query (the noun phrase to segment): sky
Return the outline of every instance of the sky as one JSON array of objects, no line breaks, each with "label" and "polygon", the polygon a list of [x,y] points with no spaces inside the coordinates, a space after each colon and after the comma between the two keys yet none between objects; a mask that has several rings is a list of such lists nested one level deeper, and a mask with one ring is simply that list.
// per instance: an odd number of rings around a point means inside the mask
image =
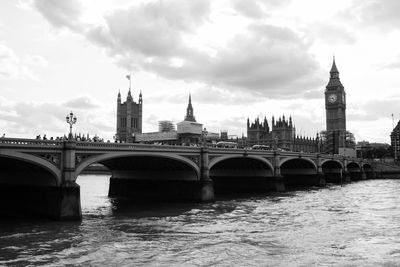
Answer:
[{"label": "sky", "polygon": [[111,141],[116,131],[117,94],[120,90],[123,100],[127,95],[129,83],[125,75],[132,74],[132,96],[137,102],[139,93],[143,94],[143,132],[157,131],[159,120],[170,120],[176,123],[183,121],[190,92],[196,120],[211,132],[228,131],[229,135],[245,136],[247,117],[252,121],[257,117],[270,119],[291,115],[298,135],[314,136],[326,128],[324,91],[329,79],[329,73],[334,55],[347,98],[347,129],[355,135],[356,141],[382,142],[390,143],[390,132],[400,117],[400,0],[338,0],[334,1],[316,0],[165,0],[143,1],[115,0],[71,0],[67,1],[47,0],[5,0],[0,2],[0,130],[8,137],[34,138],[38,135],[61,136],[70,131],[64,117],[71,111],[78,117],[74,132],[100,136]]}]

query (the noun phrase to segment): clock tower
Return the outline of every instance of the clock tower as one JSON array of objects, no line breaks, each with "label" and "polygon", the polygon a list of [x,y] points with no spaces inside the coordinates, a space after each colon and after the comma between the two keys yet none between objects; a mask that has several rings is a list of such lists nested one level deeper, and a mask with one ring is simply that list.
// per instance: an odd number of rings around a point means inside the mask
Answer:
[{"label": "clock tower", "polygon": [[343,86],[339,78],[339,72],[336,66],[334,57],[332,67],[330,71],[330,78],[325,91],[325,98],[326,120],[326,128],[327,132],[337,140],[334,149],[335,153],[337,153],[339,147],[345,147],[346,125],[346,94]]}]

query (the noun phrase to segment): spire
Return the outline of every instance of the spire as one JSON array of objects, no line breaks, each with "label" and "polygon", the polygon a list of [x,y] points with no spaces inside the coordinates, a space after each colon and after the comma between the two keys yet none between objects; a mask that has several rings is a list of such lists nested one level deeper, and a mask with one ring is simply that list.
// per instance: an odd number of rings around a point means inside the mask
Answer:
[{"label": "spire", "polygon": [[131,90],[129,89],[127,97],[127,101],[133,101],[133,98],[131,94]]},{"label": "spire", "polygon": [[187,108],[187,112],[185,117],[185,121],[189,121],[196,122],[193,111],[193,109],[191,101],[191,94],[189,94],[189,102]]},{"label": "spire", "polygon": [[142,104],[143,102],[142,97],[142,93],[140,90],[139,99],[139,104]]},{"label": "spire", "polygon": [[131,74],[127,74],[129,75],[126,75],[126,77],[129,81],[129,89],[127,99],[129,101],[133,101],[133,98],[131,94]]},{"label": "spire", "polygon": [[330,72],[332,78],[332,74],[339,74],[339,72],[336,65],[335,61],[335,57],[333,55],[333,62]]},{"label": "spire", "polygon": [[335,61],[335,57],[333,57],[333,61],[332,66],[330,72],[330,78],[327,86],[326,87],[327,90],[335,90],[338,86],[343,87],[343,86],[341,83],[339,76],[339,72],[336,65]]},{"label": "spire", "polygon": [[121,94],[119,89],[117,100],[118,103],[121,103]]}]

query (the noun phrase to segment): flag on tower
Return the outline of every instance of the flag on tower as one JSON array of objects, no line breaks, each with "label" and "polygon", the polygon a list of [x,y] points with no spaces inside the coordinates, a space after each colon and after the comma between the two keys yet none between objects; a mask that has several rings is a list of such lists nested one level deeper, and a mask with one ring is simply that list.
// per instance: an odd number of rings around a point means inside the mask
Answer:
[{"label": "flag on tower", "polygon": [[126,78],[129,80],[131,80],[131,75],[129,74],[125,76],[127,77]]}]

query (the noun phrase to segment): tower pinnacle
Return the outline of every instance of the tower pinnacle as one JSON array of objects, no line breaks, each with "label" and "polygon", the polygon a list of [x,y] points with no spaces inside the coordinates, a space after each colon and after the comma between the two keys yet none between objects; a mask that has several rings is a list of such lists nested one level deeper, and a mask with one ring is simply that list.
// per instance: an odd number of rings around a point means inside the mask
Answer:
[{"label": "tower pinnacle", "polygon": [[336,76],[332,74],[337,74],[338,77],[339,72],[336,65],[335,60],[335,56],[333,56],[333,61],[332,66],[330,71],[331,77],[332,77]]},{"label": "tower pinnacle", "polygon": [[193,112],[193,109],[191,101],[191,94],[189,94],[189,102],[187,108],[187,112],[185,117],[185,121],[189,121],[196,122]]}]

